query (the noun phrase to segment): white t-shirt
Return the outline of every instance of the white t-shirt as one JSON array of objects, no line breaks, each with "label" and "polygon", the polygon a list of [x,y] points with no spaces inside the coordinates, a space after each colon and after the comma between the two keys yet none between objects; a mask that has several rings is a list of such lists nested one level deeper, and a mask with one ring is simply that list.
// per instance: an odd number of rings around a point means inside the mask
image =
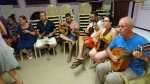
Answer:
[{"label": "white t-shirt", "polygon": [[[103,27],[103,20],[99,20],[97,23],[98,26],[101,30]],[[92,38],[97,32],[94,27],[94,31],[91,35]],[[93,22],[91,22],[87,28],[88,29],[93,26]]]}]

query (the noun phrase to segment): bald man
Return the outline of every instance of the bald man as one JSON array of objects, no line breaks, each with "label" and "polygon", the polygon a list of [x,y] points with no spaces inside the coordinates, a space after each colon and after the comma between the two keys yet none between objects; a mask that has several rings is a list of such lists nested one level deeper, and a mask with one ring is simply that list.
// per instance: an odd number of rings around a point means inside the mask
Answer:
[{"label": "bald man", "polygon": [[[137,45],[142,45],[148,43],[148,40],[141,36],[137,34],[132,31],[133,27],[133,23],[131,18],[127,17],[122,17],[124,18],[121,18],[118,25],[119,29],[120,35],[116,36],[113,40],[109,45],[106,51],[112,61],[112,62],[117,63],[119,59],[115,56],[112,54],[111,50],[116,47],[120,47],[126,49],[128,51],[130,51],[135,49],[139,46]],[[121,72],[126,76],[128,80],[131,80],[139,77],[143,75],[146,67],[146,62],[148,62],[148,59],[150,55],[150,53],[146,52],[135,51],[132,53],[134,57],[131,60],[128,67],[128,68],[124,71]],[[119,72],[113,72],[112,71],[112,69],[110,61],[102,63],[98,65],[97,65],[96,69],[96,73],[95,84],[102,84],[106,83],[107,84],[124,84],[124,82],[123,80],[118,73]],[[108,73],[108,72],[112,72],[108,74],[105,79],[104,75]]]}]

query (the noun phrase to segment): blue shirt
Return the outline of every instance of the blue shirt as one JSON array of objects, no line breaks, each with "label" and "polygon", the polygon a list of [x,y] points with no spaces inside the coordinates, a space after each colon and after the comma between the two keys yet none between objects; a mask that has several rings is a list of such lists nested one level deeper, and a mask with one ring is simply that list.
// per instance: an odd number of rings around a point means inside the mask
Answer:
[{"label": "blue shirt", "polygon": [[22,29],[20,25],[18,28],[18,34],[20,35],[20,39],[26,39],[26,40],[30,38],[35,38],[37,36],[34,36],[28,33],[25,33],[22,31],[27,30],[28,30],[32,32],[35,31],[33,26],[30,24],[29,24],[28,28],[23,29],[23,27]]},{"label": "blue shirt", "polygon": [[[109,45],[109,47],[112,51],[113,48],[118,47],[126,49],[128,51],[130,51],[135,49],[139,46],[137,45],[142,45],[148,43],[148,40],[141,36],[137,34],[134,34],[134,36],[128,39],[124,39],[121,35],[116,36],[113,40]],[[146,68],[146,62],[143,60],[136,58],[132,58],[130,62],[128,67],[129,67],[139,76],[140,76],[144,73],[143,72]],[[143,52],[145,55],[150,56],[150,53],[146,52]]]}]

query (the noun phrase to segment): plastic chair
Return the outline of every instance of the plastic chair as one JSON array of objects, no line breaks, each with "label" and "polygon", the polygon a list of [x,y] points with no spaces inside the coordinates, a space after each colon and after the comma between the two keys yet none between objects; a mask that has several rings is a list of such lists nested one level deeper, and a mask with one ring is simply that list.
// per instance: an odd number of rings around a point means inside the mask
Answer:
[{"label": "plastic chair", "polygon": [[99,12],[99,14],[98,12],[99,16],[102,16],[99,18],[104,18],[102,17],[110,14],[111,14],[110,11],[111,13],[110,9],[111,11],[111,2],[113,6],[112,7],[112,16],[114,16],[114,0],[104,0],[102,5],[101,9],[99,9],[95,10]]},{"label": "plastic chair", "polygon": [[146,84],[147,81],[150,76],[150,64],[147,64],[147,69],[146,67],[145,75],[139,78],[132,80],[128,81],[126,77],[123,73],[119,72],[119,74],[123,79],[125,83],[126,84]]},{"label": "plastic chair", "polygon": [[61,15],[65,15],[66,13],[70,13],[72,15],[73,14],[71,6],[68,4],[64,4],[61,6],[60,13]]},{"label": "plastic chair", "polygon": [[46,14],[47,16],[51,16],[58,15],[58,11],[56,6],[54,5],[47,5],[46,10]]},{"label": "plastic chair", "polygon": [[80,14],[90,14],[90,13],[92,9],[90,4],[88,3],[84,3],[80,5]]}]

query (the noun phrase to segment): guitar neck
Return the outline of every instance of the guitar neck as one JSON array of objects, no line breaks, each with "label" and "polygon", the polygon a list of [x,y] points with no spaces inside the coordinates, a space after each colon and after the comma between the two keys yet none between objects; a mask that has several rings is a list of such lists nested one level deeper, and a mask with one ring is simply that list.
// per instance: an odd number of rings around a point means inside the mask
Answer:
[{"label": "guitar neck", "polygon": [[120,57],[121,59],[129,56],[134,56],[132,55],[133,51],[142,51],[140,50],[142,49],[138,48],[130,51],[128,51],[120,55]]}]

